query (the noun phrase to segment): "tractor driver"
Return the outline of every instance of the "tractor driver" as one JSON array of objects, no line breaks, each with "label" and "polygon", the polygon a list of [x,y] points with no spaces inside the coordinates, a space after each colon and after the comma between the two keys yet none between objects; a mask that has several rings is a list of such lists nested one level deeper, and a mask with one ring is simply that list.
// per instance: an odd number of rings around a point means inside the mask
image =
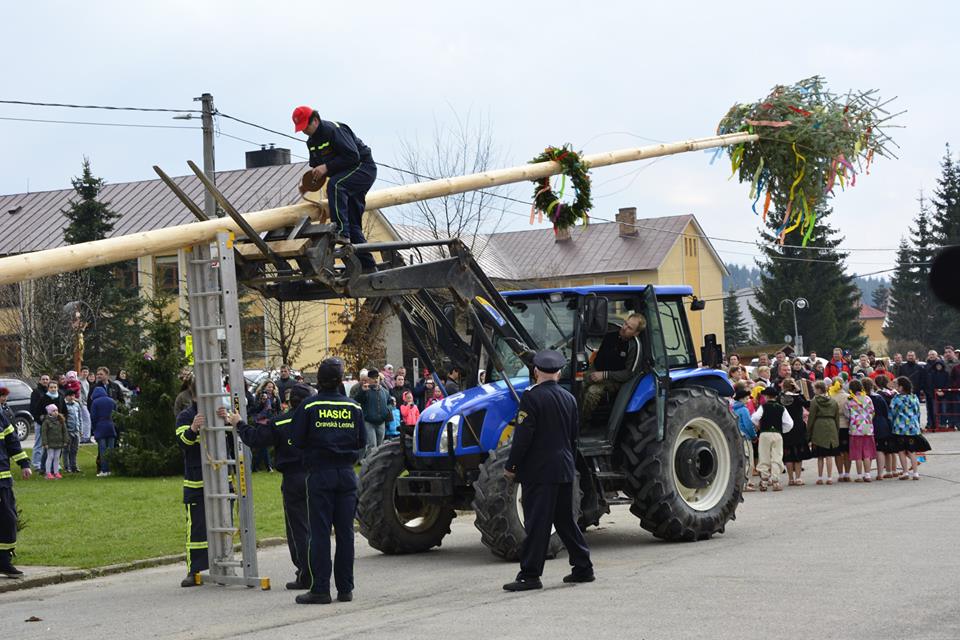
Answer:
[{"label": "tractor driver", "polygon": [[624,383],[637,374],[641,366],[642,349],[640,335],[646,330],[646,320],[642,314],[635,313],[628,316],[618,331],[609,331],[604,337],[600,345],[591,357],[591,363],[584,377],[584,387],[581,406],[581,424],[585,425],[603,397],[605,392],[616,393]]}]

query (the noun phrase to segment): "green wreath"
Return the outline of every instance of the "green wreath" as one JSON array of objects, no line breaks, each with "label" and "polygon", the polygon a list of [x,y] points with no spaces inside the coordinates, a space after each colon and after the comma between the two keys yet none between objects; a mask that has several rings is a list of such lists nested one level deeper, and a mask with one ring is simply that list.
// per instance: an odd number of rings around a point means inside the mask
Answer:
[{"label": "green wreath", "polygon": [[[546,148],[543,153],[532,159],[529,163],[537,163],[553,161],[559,163],[562,169],[562,180],[559,194],[555,193],[551,186],[549,176],[534,181],[535,185],[534,200],[531,211],[531,224],[536,211],[545,213],[558,231],[575,225],[581,219],[585,225],[589,222],[588,212],[592,208],[590,179],[587,167],[583,162],[580,154],[572,150],[568,143],[559,148],[551,146]],[[572,205],[562,202],[567,182],[568,177],[576,195]]]}]

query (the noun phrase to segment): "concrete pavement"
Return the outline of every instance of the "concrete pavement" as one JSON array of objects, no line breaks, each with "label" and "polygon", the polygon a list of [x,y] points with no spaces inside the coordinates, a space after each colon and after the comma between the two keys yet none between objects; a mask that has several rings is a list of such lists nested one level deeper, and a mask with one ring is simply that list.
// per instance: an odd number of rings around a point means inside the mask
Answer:
[{"label": "concrete pavement", "polygon": [[[954,549],[960,524],[960,433],[930,434],[935,453],[922,468],[923,480],[817,486],[809,463],[804,487],[786,487],[783,493],[750,494],[724,535],[696,544],[666,544],[645,533],[625,508],[619,507],[588,534],[599,580],[592,584],[572,586],[560,583],[568,568],[565,558],[546,563],[545,590],[511,595],[500,590],[518,569],[493,557],[482,545],[469,517],[459,517],[441,549],[415,556],[385,556],[373,551],[359,535],[355,602],[322,606],[300,606],[281,586],[292,575],[284,547],[261,551],[261,567],[274,583],[274,591],[209,586],[179,589],[184,567],[160,567],[86,581],[0,594],[0,616],[6,636],[19,638],[265,638],[482,638],[876,638],[960,639],[960,606],[956,599],[960,560]],[[40,622],[23,622],[32,615]]]}]

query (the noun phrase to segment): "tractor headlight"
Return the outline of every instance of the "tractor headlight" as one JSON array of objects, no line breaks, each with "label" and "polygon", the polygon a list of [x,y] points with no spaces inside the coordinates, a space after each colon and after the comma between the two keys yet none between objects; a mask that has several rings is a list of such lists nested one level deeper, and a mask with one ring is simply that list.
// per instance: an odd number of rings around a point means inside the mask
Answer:
[{"label": "tractor headlight", "polygon": [[441,453],[450,453],[451,438],[454,449],[459,437],[462,418],[460,415],[455,415],[446,422],[441,433],[438,451]]}]

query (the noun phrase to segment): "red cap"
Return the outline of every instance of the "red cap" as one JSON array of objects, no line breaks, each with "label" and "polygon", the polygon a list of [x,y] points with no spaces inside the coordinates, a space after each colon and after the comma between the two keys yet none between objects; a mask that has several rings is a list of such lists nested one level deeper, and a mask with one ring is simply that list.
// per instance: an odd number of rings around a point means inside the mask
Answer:
[{"label": "red cap", "polygon": [[293,110],[292,119],[295,126],[295,132],[301,132],[306,128],[314,111],[310,106],[298,106]]}]

